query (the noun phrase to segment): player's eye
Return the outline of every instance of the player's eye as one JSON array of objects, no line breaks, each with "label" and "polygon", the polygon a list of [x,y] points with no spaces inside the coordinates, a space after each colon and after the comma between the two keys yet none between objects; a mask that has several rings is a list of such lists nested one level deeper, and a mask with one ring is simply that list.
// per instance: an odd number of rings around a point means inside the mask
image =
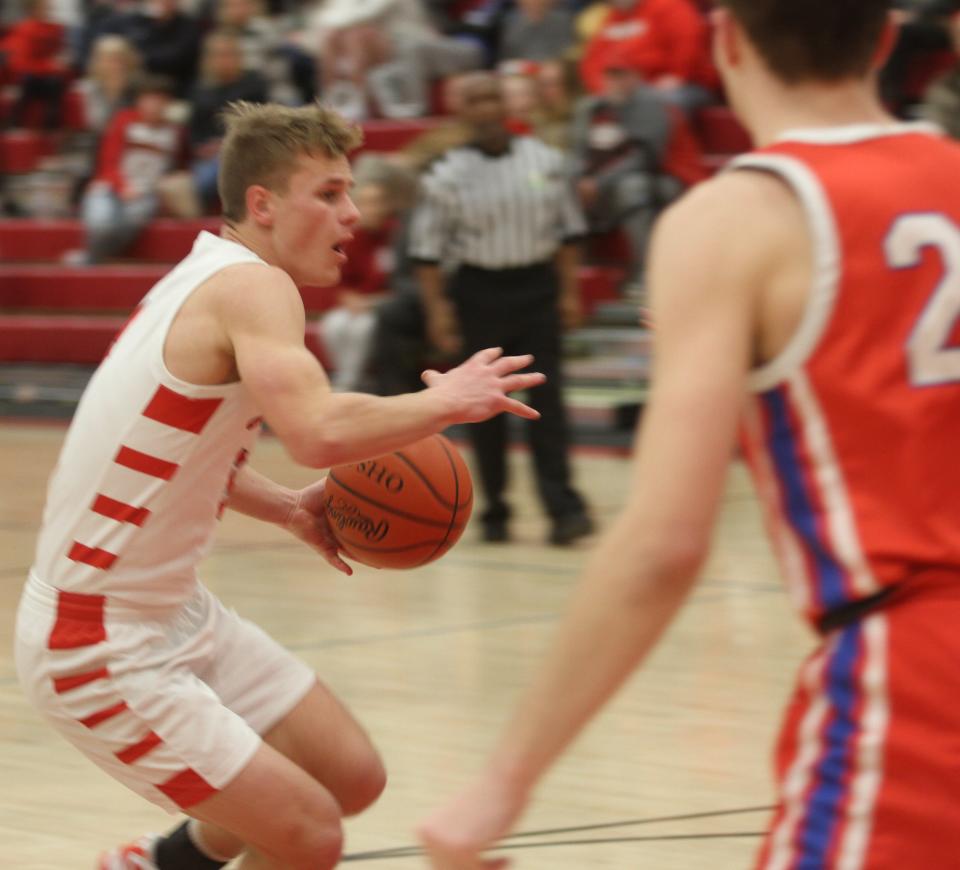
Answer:
[{"label": "player's eye", "polygon": [[320,198],[326,202],[331,204],[337,201],[340,194],[340,192],[336,190],[328,190],[320,192]]}]

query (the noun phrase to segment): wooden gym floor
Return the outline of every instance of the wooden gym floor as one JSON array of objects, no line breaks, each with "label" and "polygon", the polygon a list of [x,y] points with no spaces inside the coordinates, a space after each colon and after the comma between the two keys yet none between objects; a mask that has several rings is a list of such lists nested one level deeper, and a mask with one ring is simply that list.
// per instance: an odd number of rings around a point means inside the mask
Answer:
[{"label": "wooden gym floor", "polygon": [[[244,517],[229,514],[201,576],[226,602],[253,619],[310,663],[366,724],[386,759],[391,778],[386,794],[369,813],[348,823],[348,854],[411,846],[413,823],[475,771],[550,636],[589,545],[561,551],[541,544],[547,527],[533,499],[527,455],[514,452],[515,542],[482,546],[472,525],[456,548],[436,564],[411,572],[380,572],[359,567],[353,578],[341,577],[295,540]],[[761,529],[756,503],[741,466],[734,466],[712,556],[693,599],[649,663],[552,773],[521,828],[528,830],[599,826],[542,840],[634,840],[513,850],[520,870],[581,870],[591,868],[674,870],[731,870],[749,867],[757,837],[686,837],[760,832],[768,815],[762,811],[608,828],[608,823],[763,807],[771,803],[770,748],[797,665],[814,640],[791,614]],[[172,819],[120,787],[68,746],[25,704],[16,681],[11,650],[15,607],[31,556],[46,483],[65,429],[0,423],[0,865],[7,870],[88,870],[100,849],[143,832],[169,828]],[[602,524],[609,521],[623,500],[625,459],[578,454],[576,476]],[[265,438],[254,457],[254,467],[288,484],[307,482],[311,474],[291,464],[276,441]],[[422,859],[396,856],[356,863],[374,870],[424,867]]]}]

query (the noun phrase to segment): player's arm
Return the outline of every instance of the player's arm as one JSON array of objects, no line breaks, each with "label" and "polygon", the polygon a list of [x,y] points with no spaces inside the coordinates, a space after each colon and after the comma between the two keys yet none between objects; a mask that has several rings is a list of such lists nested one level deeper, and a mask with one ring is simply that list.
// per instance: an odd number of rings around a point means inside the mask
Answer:
[{"label": "player's arm", "polygon": [[289,277],[280,270],[256,265],[235,266],[215,305],[240,377],[271,427],[297,462],[318,469],[385,453],[458,422],[475,422],[505,411],[536,419],[536,412],[506,394],[542,383],[542,375],[514,373],[530,363],[530,357],[503,357],[498,350],[483,351],[448,373],[426,372],[424,378],[429,388],[419,393],[386,398],[363,394],[333,393],[322,367],[304,345],[305,313],[300,295]]},{"label": "player's arm", "polygon": [[227,506],[231,509],[256,519],[276,525],[290,532],[316,550],[335,568],[346,574],[352,574],[352,570],[339,556],[337,543],[328,525],[323,507],[325,478],[299,490],[292,489],[275,482],[247,465],[237,473]]},{"label": "player's arm", "polygon": [[776,219],[764,210],[769,179],[731,175],[702,186],[668,212],[656,231],[649,275],[656,321],[654,378],[632,469],[627,504],[591,556],[544,664],[508,725],[479,780],[425,823],[420,832],[437,868],[463,870],[497,865],[483,863],[476,852],[509,830],[539,778],[653,647],[691,588],[708,547],[734,443],[752,356],[754,309],[774,258],[769,244]]}]

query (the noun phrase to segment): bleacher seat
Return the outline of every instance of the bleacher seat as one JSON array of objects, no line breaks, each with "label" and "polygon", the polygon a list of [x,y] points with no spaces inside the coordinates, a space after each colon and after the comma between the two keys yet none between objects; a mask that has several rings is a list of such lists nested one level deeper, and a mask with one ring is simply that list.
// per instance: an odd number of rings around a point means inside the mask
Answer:
[{"label": "bleacher seat", "polygon": [[0,174],[20,174],[30,172],[36,169],[41,159],[56,153],[58,141],[60,137],[59,133],[22,129],[17,129],[0,133]]},{"label": "bleacher seat", "polygon": [[[220,223],[216,217],[198,221],[154,220],[122,263],[83,268],[60,265],[64,252],[83,246],[83,228],[78,220],[0,220],[0,357],[1,361],[95,363],[101,359],[131,310],[171,265],[187,254],[199,230],[218,231]],[[701,111],[696,126],[711,165],[719,166],[732,155],[749,147],[749,139],[728,108],[712,108]],[[54,153],[57,135],[28,130],[0,134],[0,172],[31,172],[41,157]],[[624,271],[611,256],[609,264],[580,267],[579,280],[586,317],[600,305],[617,300]],[[364,150],[395,151],[441,121],[439,117],[411,121],[366,121]],[[305,288],[302,295],[312,322],[307,331],[307,345],[323,360],[324,354],[318,331],[313,327],[316,317],[336,304],[337,288]]]},{"label": "bleacher seat", "polygon": [[[0,220],[0,261],[58,261],[68,250],[80,248],[83,244],[83,226],[78,220]],[[156,219],[144,232],[130,251],[129,259],[172,264],[187,254],[197,234],[202,230],[219,232],[220,222],[216,217],[197,220]]]}]

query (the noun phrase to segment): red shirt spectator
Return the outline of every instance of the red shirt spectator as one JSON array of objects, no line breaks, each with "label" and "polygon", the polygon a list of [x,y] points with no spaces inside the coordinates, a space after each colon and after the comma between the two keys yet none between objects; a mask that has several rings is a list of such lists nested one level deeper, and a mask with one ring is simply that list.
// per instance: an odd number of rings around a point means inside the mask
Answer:
[{"label": "red shirt spectator", "polygon": [[6,65],[17,80],[26,75],[64,75],[66,70],[60,58],[64,42],[64,28],[60,24],[37,17],[25,19],[12,27],[8,33],[0,42],[0,50],[6,53]]},{"label": "red shirt spectator", "polygon": [[161,177],[183,161],[186,147],[182,126],[162,120],[162,109],[153,105],[156,98],[166,105],[166,96],[151,94],[141,94],[135,107],[117,112],[111,121],[102,140],[94,182],[105,182],[116,193],[123,197],[154,193]]},{"label": "red shirt spectator", "polygon": [[393,266],[393,238],[396,228],[396,222],[390,218],[374,229],[358,225],[353,229],[353,238],[342,246],[348,258],[342,269],[340,285],[343,291],[369,295],[387,291],[389,276]]},{"label": "red shirt spectator", "polygon": [[648,83],[655,84],[661,79],[675,78],[687,83],[712,85],[706,23],[701,15],[688,0],[621,0],[614,2],[599,29],[586,46],[580,69],[586,89],[593,94],[602,91],[602,79],[608,52],[621,46],[629,50],[635,68]]}]

